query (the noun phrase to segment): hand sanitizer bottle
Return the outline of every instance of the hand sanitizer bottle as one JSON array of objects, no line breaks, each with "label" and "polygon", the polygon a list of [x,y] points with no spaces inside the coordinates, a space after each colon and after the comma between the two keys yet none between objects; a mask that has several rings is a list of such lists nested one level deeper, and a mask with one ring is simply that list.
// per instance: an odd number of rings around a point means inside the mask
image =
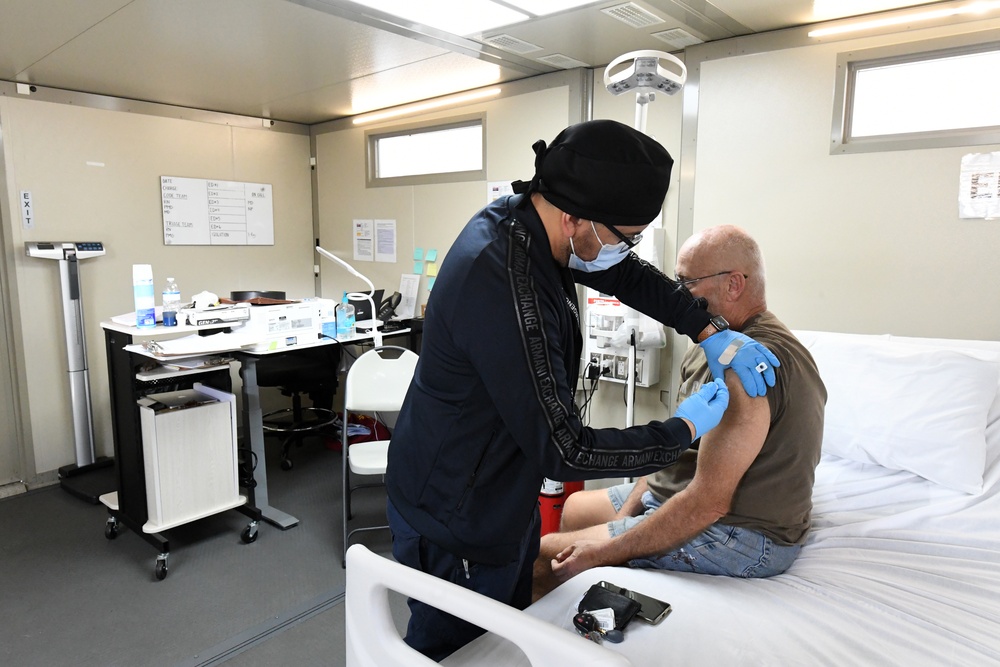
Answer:
[{"label": "hand sanitizer bottle", "polygon": [[134,302],[136,314],[136,327],[141,328],[152,328],[156,327],[155,306],[155,299],[151,264],[134,264],[133,269],[133,282]]},{"label": "hand sanitizer bottle", "polygon": [[342,302],[336,307],[335,311],[338,339],[348,339],[353,337],[355,332],[355,307],[349,302],[346,290],[342,298]]}]

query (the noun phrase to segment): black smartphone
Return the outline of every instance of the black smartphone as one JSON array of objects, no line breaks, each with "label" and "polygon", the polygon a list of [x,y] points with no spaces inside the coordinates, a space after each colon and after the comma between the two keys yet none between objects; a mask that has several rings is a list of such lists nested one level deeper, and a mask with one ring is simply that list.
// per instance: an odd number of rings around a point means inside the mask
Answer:
[{"label": "black smartphone", "polygon": [[671,612],[672,608],[670,604],[652,597],[630,590],[606,581],[601,581],[598,585],[608,590],[628,597],[634,600],[640,604],[640,609],[636,616],[646,622],[654,625],[660,622]]}]

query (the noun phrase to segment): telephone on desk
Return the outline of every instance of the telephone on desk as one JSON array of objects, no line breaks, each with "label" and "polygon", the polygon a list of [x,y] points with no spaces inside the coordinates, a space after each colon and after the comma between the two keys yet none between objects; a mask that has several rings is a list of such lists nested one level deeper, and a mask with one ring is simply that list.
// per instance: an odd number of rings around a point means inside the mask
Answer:
[{"label": "telephone on desk", "polygon": [[[383,290],[375,290],[373,296],[376,307],[374,318],[382,323],[380,327],[382,332],[391,332],[404,328],[404,323],[390,320],[401,301],[401,294],[397,292],[382,300]],[[362,332],[370,330],[370,322],[373,318],[370,312],[370,304],[363,299],[355,303],[356,311],[356,318],[359,324],[358,330]]]},{"label": "telephone on desk", "polygon": [[401,301],[401,294],[398,292],[394,292],[391,296],[387,297],[381,304],[377,312],[377,319],[383,321],[387,327],[390,323],[389,320],[394,314]]}]

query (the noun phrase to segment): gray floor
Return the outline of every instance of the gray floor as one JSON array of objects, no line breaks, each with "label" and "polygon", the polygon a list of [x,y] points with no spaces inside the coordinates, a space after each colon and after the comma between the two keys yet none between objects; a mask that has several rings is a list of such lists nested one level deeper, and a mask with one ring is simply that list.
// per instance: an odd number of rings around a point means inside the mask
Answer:
[{"label": "gray floor", "polygon": [[[287,473],[278,468],[269,442],[268,480],[271,505],[299,518],[301,524],[285,531],[262,522],[257,541],[246,546],[239,538],[249,519],[233,510],[168,531],[171,547],[168,576],[162,582],[154,579],[155,548],[125,528],[114,541],[104,538],[105,507],[88,504],[55,486],[0,500],[0,664],[102,666],[233,664],[240,667],[271,665],[339,665],[344,663],[344,576],[340,552],[340,456],[315,440],[294,452],[295,468]],[[355,496],[359,519],[385,509],[383,492],[366,490]],[[389,555],[389,533],[379,531],[359,538],[375,552]],[[405,622],[405,601],[393,600],[397,624]]]}]

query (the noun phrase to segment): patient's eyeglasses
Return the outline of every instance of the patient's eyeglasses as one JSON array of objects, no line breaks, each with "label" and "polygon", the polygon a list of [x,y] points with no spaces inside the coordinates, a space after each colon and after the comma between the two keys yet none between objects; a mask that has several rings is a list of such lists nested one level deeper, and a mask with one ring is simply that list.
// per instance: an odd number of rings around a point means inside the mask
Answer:
[{"label": "patient's eyeglasses", "polygon": [[[735,272],[732,270],[728,270],[726,271],[722,271],[717,273],[695,278],[685,278],[681,275],[677,275],[675,282],[684,287],[688,287],[700,281],[710,278],[729,274]],[[747,274],[742,274],[745,279],[749,278]]]},{"label": "patient's eyeglasses", "polygon": [[597,222],[607,228],[623,243],[630,249],[635,247],[641,240],[643,236],[641,232],[628,236],[622,234],[615,226],[598,221]]}]

